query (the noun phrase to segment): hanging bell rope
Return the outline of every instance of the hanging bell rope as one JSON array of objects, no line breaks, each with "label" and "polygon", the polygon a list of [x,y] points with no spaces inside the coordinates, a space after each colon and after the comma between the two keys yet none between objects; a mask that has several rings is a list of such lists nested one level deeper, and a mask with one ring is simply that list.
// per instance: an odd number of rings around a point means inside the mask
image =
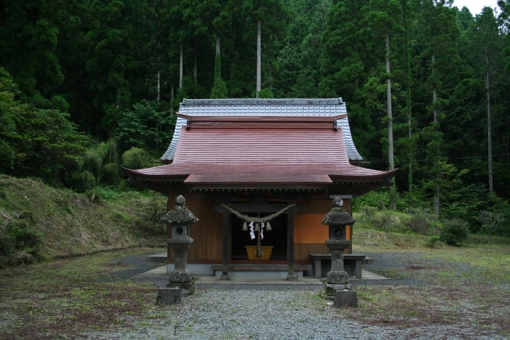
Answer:
[{"label": "hanging bell rope", "polygon": [[295,203],[290,205],[286,207],[275,213],[268,216],[262,218],[258,217],[252,217],[245,215],[242,214],[236,211],[232,208],[231,207],[224,204],[221,204],[224,208],[228,210],[235,215],[241,219],[247,222],[264,223],[268,222],[283,213],[287,210],[296,205]]}]

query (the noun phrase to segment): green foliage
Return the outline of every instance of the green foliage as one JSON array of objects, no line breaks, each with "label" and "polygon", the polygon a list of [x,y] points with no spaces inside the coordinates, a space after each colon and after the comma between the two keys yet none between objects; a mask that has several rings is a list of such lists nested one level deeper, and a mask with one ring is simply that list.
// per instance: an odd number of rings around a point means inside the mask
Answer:
[{"label": "green foliage", "polygon": [[367,206],[363,206],[361,209],[361,213],[359,221],[362,225],[367,227],[388,232],[401,232],[406,231],[404,226],[399,216],[392,212],[387,210],[377,211],[377,209],[373,207]]},{"label": "green foliage", "polygon": [[274,96],[271,90],[272,89],[266,88],[259,91],[259,98],[274,98]]},{"label": "green foliage", "polygon": [[480,211],[475,218],[481,225],[480,231],[488,236],[489,244],[491,241],[491,235],[497,235],[504,226],[505,218],[503,214],[495,213],[488,211]]},{"label": "green foliage", "polygon": [[76,131],[76,126],[69,119],[69,114],[54,110],[42,110],[32,106],[18,102],[14,98],[14,93],[9,90],[15,90],[12,80],[7,72],[2,70],[0,81],[0,104],[2,127],[0,127],[0,143],[3,147],[0,153],[0,158],[4,161],[0,167],[0,171],[18,176],[30,176],[39,177],[52,184],[61,184],[67,176],[79,167],[80,156],[84,150],[85,137]]},{"label": "green foliage", "polygon": [[116,163],[106,163],[102,168],[102,178],[103,182],[108,183],[118,184],[120,179],[120,168],[118,164]]},{"label": "green foliage", "polygon": [[80,171],[73,173],[71,178],[66,181],[70,187],[78,192],[85,192],[95,187],[96,185],[96,179],[93,173],[89,171],[85,170],[84,171]]},{"label": "green foliage", "polygon": [[[105,142],[93,145],[86,151],[83,160],[83,170],[93,175],[96,184],[100,184],[117,185],[119,182],[121,177],[121,173],[120,169],[121,163],[117,146],[116,140],[112,138]],[[88,175],[83,174],[83,179],[89,182],[90,178]],[[90,186],[84,186],[90,188]]]},{"label": "green foliage", "polygon": [[427,247],[434,248],[436,247],[437,243],[441,241],[441,239],[440,235],[431,235],[427,240],[426,244],[425,244]]},{"label": "green foliage", "polygon": [[39,226],[35,222],[32,214],[25,212],[18,217],[8,222],[6,226],[0,230],[0,256],[4,256],[8,259],[18,251],[26,252],[36,257],[39,255],[39,251],[42,244],[42,234],[39,230]]},{"label": "green foliage", "polygon": [[169,145],[167,145],[172,135],[175,122],[171,116],[170,111],[166,110],[161,110],[156,103],[144,100],[133,105],[133,110],[125,110],[121,112],[116,136],[121,145],[121,149],[126,150],[132,147],[144,148],[160,152]]},{"label": "green foliage", "polygon": [[410,231],[423,235],[435,234],[439,228],[439,220],[437,215],[430,213],[430,211],[422,209],[409,209],[408,212],[410,216],[408,220],[404,223]]},{"label": "green foliage", "polygon": [[458,219],[450,219],[442,220],[442,227],[439,235],[440,241],[445,243],[449,245],[459,246],[468,239],[469,230],[468,223],[464,220],[456,218]]},{"label": "green foliage", "polygon": [[383,210],[389,207],[389,194],[387,190],[381,189],[376,191],[372,191],[364,195],[357,197],[353,199],[353,211],[359,211],[365,206],[375,207]]},{"label": "green foliage", "polygon": [[220,78],[215,78],[213,88],[212,87],[210,98],[214,99],[227,98],[228,96],[228,89],[226,83]]},{"label": "green foliage", "polygon": [[125,152],[122,156],[122,166],[131,169],[137,169],[146,168],[150,166],[150,165],[147,153],[142,149],[134,147]]}]

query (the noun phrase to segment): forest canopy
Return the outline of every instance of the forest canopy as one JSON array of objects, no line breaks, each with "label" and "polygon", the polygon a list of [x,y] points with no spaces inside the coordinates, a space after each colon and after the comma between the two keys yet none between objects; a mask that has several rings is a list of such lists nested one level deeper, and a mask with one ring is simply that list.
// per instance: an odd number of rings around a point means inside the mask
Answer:
[{"label": "forest canopy", "polygon": [[498,9],[485,8],[475,16],[466,8],[458,9],[448,0],[218,0],[206,1],[184,0],[101,0],[25,1],[5,0],[0,2],[0,144],[1,172],[17,176],[39,176],[48,181],[83,190],[100,182],[119,181],[122,162],[147,166],[161,155],[170,142],[177,108],[182,98],[223,98],[272,97],[279,98],[342,97],[346,103],[356,146],[371,168],[385,170],[400,167],[392,194],[407,197],[409,204],[426,199],[437,213],[440,206],[462,212],[459,201],[487,199],[489,192],[507,199],[510,191],[510,39],[510,0],[500,0]]}]

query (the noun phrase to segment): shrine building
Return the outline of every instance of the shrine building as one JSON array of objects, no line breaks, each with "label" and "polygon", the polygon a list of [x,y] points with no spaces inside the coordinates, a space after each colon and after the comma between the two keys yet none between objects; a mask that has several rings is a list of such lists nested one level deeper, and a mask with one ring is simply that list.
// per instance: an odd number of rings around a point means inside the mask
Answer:
[{"label": "shrine building", "polygon": [[[311,274],[312,261],[309,254],[329,253],[324,241],[328,238],[328,227],[321,223],[323,216],[332,209],[332,198],[342,197],[345,211],[351,213],[351,199],[389,184],[396,171],[380,171],[355,165],[362,160],[353,142],[347,116],[346,104],[339,98],[327,99],[184,99],[180,106],[173,139],[162,159],[164,165],[138,170],[124,169],[131,183],[157,191],[168,197],[168,210],[173,210],[176,196],[183,195],[186,199],[186,205],[200,220],[190,228],[194,242],[188,251],[188,267],[192,273],[228,276],[230,272],[255,265],[268,270],[283,269],[290,277]],[[353,228],[347,228],[347,238],[353,240]],[[168,265],[173,266],[172,254],[168,254]]]}]

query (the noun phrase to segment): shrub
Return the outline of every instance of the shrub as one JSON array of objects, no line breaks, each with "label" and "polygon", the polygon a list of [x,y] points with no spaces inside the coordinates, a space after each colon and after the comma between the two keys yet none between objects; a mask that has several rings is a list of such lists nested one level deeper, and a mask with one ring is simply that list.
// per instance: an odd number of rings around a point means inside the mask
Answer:
[{"label": "shrub", "polygon": [[4,232],[0,234],[0,256],[8,257],[15,253],[15,240],[13,236]]},{"label": "shrub", "polygon": [[399,217],[395,215],[390,211],[385,211],[377,212],[377,208],[369,206],[365,206],[361,208],[361,214],[359,219],[361,223],[365,226],[380,230],[387,231],[403,231],[403,226],[401,222]]},{"label": "shrub", "polygon": [[428,247],[433,248],[437,245],[436,244],[440,241],[440,236],[438,235],[433,235],[429,237],[425,245]]},{"label": "shrub", "polygon": [[132,147],[132,148],[126,151],[122,156],[122,166],[132,169],[139,169],[149,167],[150,165],[147,153],[142,149],[136,147]]},{"label": "shrub", "polygon": [[403,226],[401,222],[399,217],[393,214],[389,211],[381,211],[376,217],[375,224],[375,228],[378,229],[385,231],[402,232],[403,230]]},{"label": "shrub", "polygon": [[85,169],[94,175],[97,180],[100,180],[101,171],[103,160],[105,155],[100,154],[102,150],[98,147],[92,148],[87,150],[84,156],[84,169]]},{"label": "shrub", "polygon": [[71,179],[67,181],[69,186],[74,190],[78,192],[84,192],[91,189],[95,187],[96,183],[96,181],[94,175],[89,171],[86,170],[84,171],[77,172],[73,174]]},{"label": "shrub", "polygon": [[14,256],[17,250],[21,250],[38,257],[39,250],[42,243],[42,235],[38,228],[38,226],[33,224],[34,221],[32,215],[24,212],[20,217],[10,221],[0,232],[0,255],[8,258]]},{"label": "shrub", "polygon": [[114,163],[106,163],[102,168],[103,177],[102,178],[107,181],[106,182],[114,184],[118,184],[120,177],[120,168],[118,164]]},{"label": "shrub", "polygon": [[490,211],[480,211],[475,218],[481,225],[480,230],[488,236],[489,244],[491,241],[491,235],[497,234],[504,224],[505,219],[503,214],[488,212]]},{"label": "shrub", "polygon": [[460,246],[463,242],[467,240],[469,231],[468,224],[467,222],[461,219],[447,219],[442,221],[443,227],[441,228],[439,236],[441,241],[449,245]]},{"label": "shrub", "polygon": [[423,235],[428,235],[434,233],[434,229],[437,227],[437,223],[438,219],[437,215],[430,213],[430,211],[423,209],[408,209],[408,213],[410,214],[410,218],[404,223],[409,229],[411,231]]},{"label": "shrub", "polygon": [[356,198],[352,200],[353,206],[353,211],[360,211],[365,206],[376,207],[380,209],[385,210],[389,205],[390,200],[388,190],[385,191],[381,190],[371,192]]},{"label": "shrub", "polygon": [[365,226],[368,226],[373,227],[373,222],[374,224],[376,213],[377,215],[377,210],[375,207],[369,206],[364,206],[360,208],[361,214],[359,219],[359,222]]}]

